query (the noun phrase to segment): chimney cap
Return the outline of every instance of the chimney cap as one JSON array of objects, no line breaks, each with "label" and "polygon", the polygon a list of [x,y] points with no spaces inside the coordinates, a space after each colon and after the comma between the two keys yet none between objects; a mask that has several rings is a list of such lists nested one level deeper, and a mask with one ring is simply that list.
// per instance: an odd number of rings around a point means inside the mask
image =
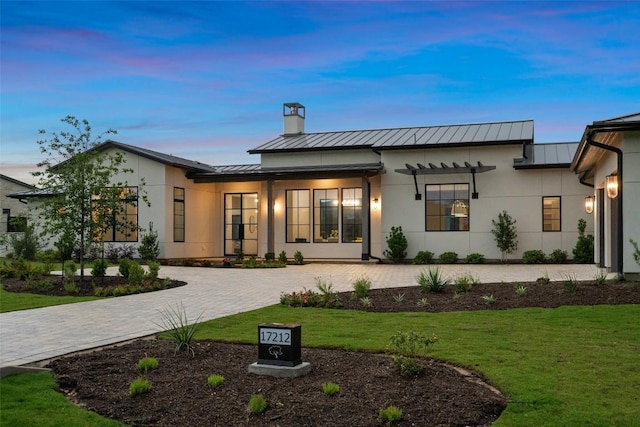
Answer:
[{"label": "chimney cap", "polygon": [[283,115],[286,116],[290,116],[295,115],[299,116],[303,118],[305,117],[305,106],[297,102],[291,102],[289,103],[284,103],[283,106]]}]

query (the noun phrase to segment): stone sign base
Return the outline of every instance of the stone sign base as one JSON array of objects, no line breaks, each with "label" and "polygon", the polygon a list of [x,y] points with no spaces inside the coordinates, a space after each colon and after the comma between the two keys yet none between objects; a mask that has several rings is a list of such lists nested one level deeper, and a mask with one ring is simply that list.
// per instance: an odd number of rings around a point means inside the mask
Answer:
[{"label": "stone sign base", "polygon": [[258,375],[263,375],[281,378],[293,378],[307,375],[311,370],[311,364],[308,362],[303,362],[293,367],[262,364],[256,362],[249,365],[248,370],[251,373]]}]

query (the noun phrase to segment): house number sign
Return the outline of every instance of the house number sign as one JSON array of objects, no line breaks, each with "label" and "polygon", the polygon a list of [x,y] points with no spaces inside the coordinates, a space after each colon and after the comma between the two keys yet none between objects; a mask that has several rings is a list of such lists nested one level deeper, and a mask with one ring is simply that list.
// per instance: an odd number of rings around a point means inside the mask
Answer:
[{"label": "house number sign", "polygon": [[269,323],[258,325],[258,341],[259,345],[258,364],[262,364],[293,367],[302,363],[301,356],[301,325]]}]

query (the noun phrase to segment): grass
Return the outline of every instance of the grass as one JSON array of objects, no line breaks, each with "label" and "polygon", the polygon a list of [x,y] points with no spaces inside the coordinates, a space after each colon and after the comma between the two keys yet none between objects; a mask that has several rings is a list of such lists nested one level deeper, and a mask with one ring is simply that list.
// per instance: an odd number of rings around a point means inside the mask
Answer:
[{"label": "grass", "polygon": [[[637,425],[640,413],[635,396],[638,374],[637,354],[640,350],[640,334],[637,327],[628,327],[640,317],[640,305],[598,306],[567,306],[554,309],[535,308],[491,311],[432,313],[386,313],[308,308],[298,309],[277,305],[202,323],[194,338],[236,342],[258,343],[254,327],[261,323],[277,322],[302,324],[303,345],[359,350],[384,351],[394,332],[414,330],[439,337],[438,342],[428,347],[429,356],[453,362],[480,372],[507,395],[510,403],[494,426],[519,426],[564,425],[568,426]],[[26,374],[2,379],[1,425],[95,425],[118,425],[76,421],[88,415],[69,403],[62,409],[45,407],[31,401],[40,393],[53,394],[53,383],[47,374],[42,378]],[[49,422],[53,411],[68,413],[62,422]],[[35,390],[24,391],[17,386],[10,387],[16,380]],[[20,406],[11,402],[21,400]]]},{"label": "grass", "polygon": [[98,297],[88,296],[84,297],[68,296],[49,296],[26,293],[17,293],[5,291],[0,285],[0,313],[22,310],[45,307],[94,300],[103,298]]}]

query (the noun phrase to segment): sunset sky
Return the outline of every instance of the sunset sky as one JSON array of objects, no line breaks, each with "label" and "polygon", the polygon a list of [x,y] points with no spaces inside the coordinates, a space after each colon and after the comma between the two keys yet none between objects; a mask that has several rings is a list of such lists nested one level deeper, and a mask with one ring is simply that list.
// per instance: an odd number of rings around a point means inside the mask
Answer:
[{"label": "sunset sky", "polygon": [[546,1],[403,2],[399,1],[343,2],[296,1],[228,2],[199,1],[39,2],[1,0],[0,163],[1,173],[28,182],[34,182],[29,173],[41,159],[36,142],[39,129],[62,130],[60,119],[68,115],[89,119],[95,135],[111,127],[118,130],[115,140],[215,165],[259,163],[259,158],[245,151],[282,134],[282,103],[299,102],[305,105],[307,132],[535,119],[535,142],[578,141],[587,123],[640,111],[640,2]]}]

